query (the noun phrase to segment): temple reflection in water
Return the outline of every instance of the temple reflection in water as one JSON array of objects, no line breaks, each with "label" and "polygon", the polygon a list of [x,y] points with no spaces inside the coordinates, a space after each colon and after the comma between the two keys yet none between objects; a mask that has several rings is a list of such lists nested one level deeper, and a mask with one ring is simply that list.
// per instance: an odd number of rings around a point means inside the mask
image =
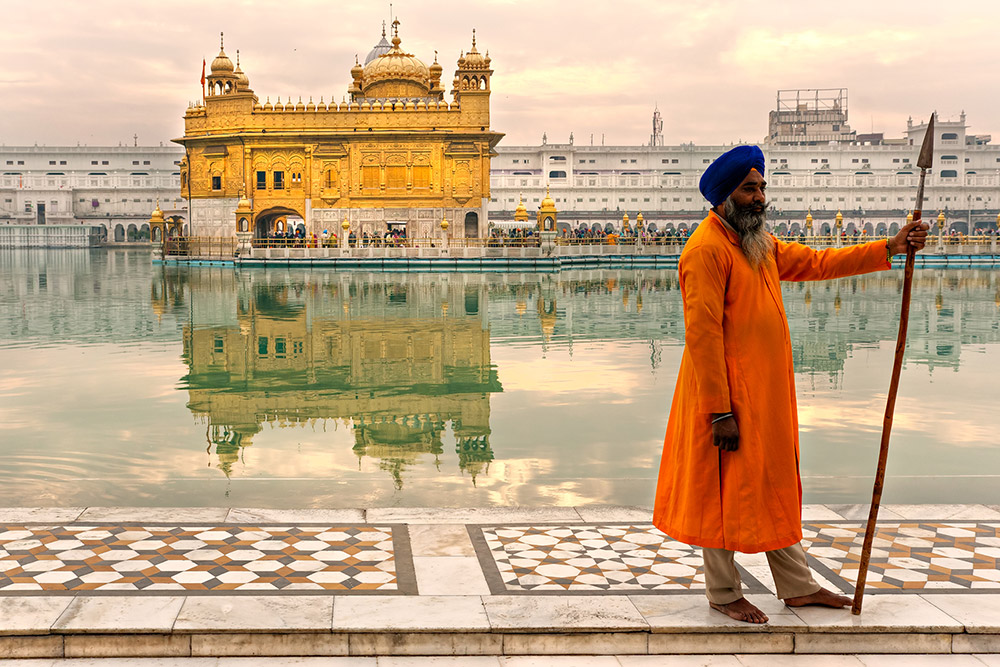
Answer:
[{"label": "temple reflection in water", "polygon": [[[318,282],[289,280],[286,274],[193,272],[189,324],[184,327],[184,357],[190,372],[183,381],[189,393],[189,409],[207,422],[207,437],[218,458],[218,466],[226,472],[266,424],[283,428],[311,426],[325,429],[332,420],[353,428],[355,455],[375,458],[401,489],[404,469],[425,458],[440,466],[444,434],[450,423],[460,470],[473,479],[494,459],[489,440],[490,393],[503,390],[491,365],[485,288],[481,285],[464,286],[461,281],[427,284],[369,283],[350,278]],[[232,282],[229,290],[220,285],[195,285],[202,280]]]},{"label": "temple reflection in water", "polygon": [[[572,359],[576,350],[602,348],[610,360],[619,351],[648,349],[647,372],[665,376],[659,386],[663,420],[683,340],[683,316],[676,271],[579,271],[550,274],[335,273],[326,271],[164,267],[152,280],[152,309],[182,322],[187,408],[205,424],[211,463],[229,476],[246,449],[264,428],[349,429],[359,471],[366,458],[390,476],[397,490],[421,468],[477,483],[497,457],[506,465],[525,458],[527,448],[547,457],[567,444],[549,442],[569,426],[560,420],[561,409],[533,413],[531,429],[538,441],[497,440],[491,424],[491,394],[501,391],[505,365],[495,368],[490,349],[521,348]],[[842,388],[846,363],[869,348],[882,348],[895,342],[902,273],[897,271],[819,283],[784,284],[783,288],[800,388]],[[989,270],[940,271],[926,269],[916,272],[906,364],[958,370],[963,351],[1000,341],[1000,276]],[[543,393],[559,383],[541,363],[532,388]],[[579,387],[594,397],[595,387]]]}]

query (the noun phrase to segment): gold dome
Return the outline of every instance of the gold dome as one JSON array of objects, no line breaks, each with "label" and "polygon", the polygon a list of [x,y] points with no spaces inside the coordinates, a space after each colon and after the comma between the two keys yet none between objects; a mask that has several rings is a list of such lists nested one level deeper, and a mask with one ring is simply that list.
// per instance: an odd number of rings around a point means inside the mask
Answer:
[{"label": "gold dome", "polygon": [[515,210],[514,221],[526,221],[529,219],[528,215],[527,210],[523,202],[523,199],[519,199],[519,203]]},{"label": "gold dome", "polygon": [[485,57],[476,49],[476,42],[475,29],[473,29],[472,45],[471,50],[464,54],[464,58],[460,61],[463,68],[470,69],[485,69],[489,66]]},{"label": "gold dome", "polygon": [[241,70],[239,62],[240,61],[239,54],[239,50],[237,50],[237,58],[234,73],[237,79],[238,89],[242,91],[249,90],[249,80],[245,73]]},{"label": "gold dome", "polygon": [[551,210],[555,210],[555,202],[551,197],[549,193],[549,187],[547,186],[545,198],[542,200],[540,210],[542,211]]},{"label": "gold dome", "polygon": [[361,87],[362,95],[367,98],[390,98],[425,97],[430,93],[430,70],[424,63],[412,54],[406,53],[400,48],[401,41],[398,35],[398,19],[393,24],[394,34],[390,50],[371,61],[363,69]]},{"label": "gold dome", "polygon": [[152,213],[148,223],[154,224],[159,223],[163,223],[165,220],[163,212],[160,208],[158,199],[156,205],[156,207]]},{"label": "gold dome", "polygon": [[241,190],[241,196],[238,202],[236,213],[239,214],[252,214],[252,207],[250,202],[245,193]]},{"label": "gold dome", "polygon": [[222,33],[220,33],[220,52],[213,61],[211,65],[211,71],[213,75],[222,74],[233,73],[234,69],[233,63],[225,53],[222,38]]}]

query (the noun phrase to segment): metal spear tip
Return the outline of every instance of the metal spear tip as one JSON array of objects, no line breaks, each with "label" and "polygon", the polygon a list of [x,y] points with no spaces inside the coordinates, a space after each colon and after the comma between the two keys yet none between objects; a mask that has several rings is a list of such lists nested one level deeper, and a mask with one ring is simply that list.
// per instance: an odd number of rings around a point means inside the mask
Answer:
[{"label": "metal spear tip", "polygon": [[922,169],[931,169],[933,162],[934,132],[934,122],[936,114],[932,113],[924,137],[917,161],[917,166]]}]

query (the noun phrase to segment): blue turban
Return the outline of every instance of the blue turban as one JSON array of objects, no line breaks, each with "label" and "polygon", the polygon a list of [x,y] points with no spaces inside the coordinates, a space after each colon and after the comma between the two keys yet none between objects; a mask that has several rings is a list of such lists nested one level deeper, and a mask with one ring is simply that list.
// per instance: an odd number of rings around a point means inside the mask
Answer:
[{"label": "blue turban", "polygon": [[740,145],[730,150],[719,157],[706,169],[700,180],[699,187],[700,191],[711,204],[713,208],[724,202],[736,189],[754,168],[763,176],[765,171],[765,161],[761,149],[755,145]]}]

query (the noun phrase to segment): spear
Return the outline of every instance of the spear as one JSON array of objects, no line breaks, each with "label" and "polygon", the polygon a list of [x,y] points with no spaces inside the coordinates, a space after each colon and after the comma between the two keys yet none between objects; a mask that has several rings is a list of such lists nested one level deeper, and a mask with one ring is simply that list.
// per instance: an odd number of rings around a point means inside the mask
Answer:
[{"label": "spear", "polygon": [[[889,443],[894,411],[906,341],[913,273],[915,261],[915,248],[907,243],[900,320],[893,367],[887,399],[882,431],[878,464],[875,477],[872,501],[862,551],[851,614],[860,615],[869,562],[876,528],[877,518],[884,482]],[[913,222],[918,222],[921,218],[926,173],[933,163],[934,113],[929,120],[916,165],[921,168],[913,218]]]}]

